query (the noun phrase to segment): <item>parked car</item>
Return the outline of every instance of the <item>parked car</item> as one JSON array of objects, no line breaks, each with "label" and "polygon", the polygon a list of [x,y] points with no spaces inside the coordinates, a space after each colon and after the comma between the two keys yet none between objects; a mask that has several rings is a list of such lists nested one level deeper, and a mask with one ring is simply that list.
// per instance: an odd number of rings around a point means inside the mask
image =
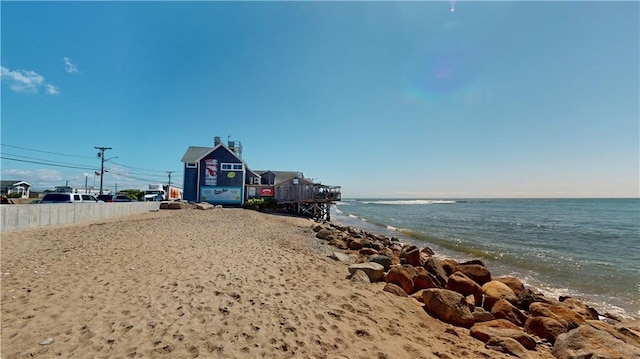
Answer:
[{"label": "parked car", "polygon": [[102,194],[97,196],[97,199],[102,201],[105,202],[114,202],[115,196],[116,195]]},{"label": "parked car", "polygon": [[98,200],[101,200],[105,202],[131,202],[134,201],[125,195],[111,195],[113,194],[107,195],[103,194],[98,196]]},{"label": "parked car", "polygon": [[98,200],[95,196],[87,194],[69,193],[47,193],[42,199],[40,203],[70,203],[93,202],[98,202]]},{"label": "parked car", "polygon": [[133,200],[125,195],[116,195],[114,199],[115,202],[132,202]]}]

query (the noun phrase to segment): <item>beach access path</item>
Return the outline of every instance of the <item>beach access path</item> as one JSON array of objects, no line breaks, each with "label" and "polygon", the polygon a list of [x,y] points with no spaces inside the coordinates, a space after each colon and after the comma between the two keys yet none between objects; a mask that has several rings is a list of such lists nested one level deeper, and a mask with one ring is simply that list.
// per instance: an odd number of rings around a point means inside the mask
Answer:
[{"label": "beach access path", "polygon": [[[3,233],[1,240],[1,332],[0,353],[2,358],[198,358],[509,358],[504,354],[484,347],[484,343],[469,336],[468,330],[441,322],[429,316],[414,301],[382,291],[384,283],[360,284],[347,280],[347,266],[327,257],[335,250],[314,237],[313,222],[307,219],[266,214],[249,210],[220,208],[209,210],[184,209],[153,212],[90,223]],[[530,353],[532,358],[553,358],[546,346]]]}]

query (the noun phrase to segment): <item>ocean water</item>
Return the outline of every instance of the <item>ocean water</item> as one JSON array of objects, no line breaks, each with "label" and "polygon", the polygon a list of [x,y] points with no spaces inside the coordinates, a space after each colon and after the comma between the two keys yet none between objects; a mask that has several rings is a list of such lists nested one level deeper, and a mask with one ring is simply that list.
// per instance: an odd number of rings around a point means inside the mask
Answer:
[{"label": "ocean water", "polygon": [[421,248],[428,246],[439,256],[459,260],[482,259],[494,276],[511,275],[551,297],[567,295],[581,299],[601,313],[610,313],[630,318],[640,318],[640,199],[498,199],[434,200],[346,199],[332,206],[332,221],[353,226],[375,233],[398,237],[401,241],[415,244]]}]

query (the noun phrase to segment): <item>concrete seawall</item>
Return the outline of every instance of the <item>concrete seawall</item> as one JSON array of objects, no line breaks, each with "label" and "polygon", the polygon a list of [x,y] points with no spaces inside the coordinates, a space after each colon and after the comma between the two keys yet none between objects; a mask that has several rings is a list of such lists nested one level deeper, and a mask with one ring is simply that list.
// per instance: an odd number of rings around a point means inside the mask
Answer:
[{"label": "concrete seawall", "polygon": [[147,212],[159,209],[160,202],[124,202],[120,203],[80,203],[46,204],[0,205],[1,224],[0,232],[5,232],[26,229],[78,223],[87,222]]}]

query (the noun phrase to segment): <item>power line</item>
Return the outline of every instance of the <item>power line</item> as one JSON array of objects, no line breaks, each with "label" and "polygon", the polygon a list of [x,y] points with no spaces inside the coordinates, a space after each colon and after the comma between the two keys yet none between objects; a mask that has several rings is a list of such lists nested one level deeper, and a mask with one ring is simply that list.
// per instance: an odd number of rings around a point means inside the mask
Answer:
[{"label": "power line", "polygon": [[[16,157],[24,158],[33,160],[44,161],[44,159],[33,157],[3,152],[3,155],[6,155]],[[78,164],[65,162],[59,161],[53,161],[51,159],[49,163],[54,164],[60,164],[76,166],[83,166]]]},{"label": "power line", "polygon": [[23,147],[16,146],[4,144],[0,144],[1,146],[30,151],[56,155],[72,157],[81,158],[94,159],[94,157],[65,154],[58,153],[54,152],[31,149]]},{"label": "power line", "polygon": [[157,182],[157,181],[133,176],[120,173],[107,169],[105,169],[105,172],[114,174],[115,175],[121,176],[121,177],[133,179],[148,182]]},{"label": "power line", "polygon": [[[156,172],[160,172],[165,173],[168,171],[158,170],[144,169],[142,168],[130,166],[125,165],[114,162],[110,162],[112,163],[123,167],[130,168],[142,171]],[[177,171],[173,171],[171,172],[175,172]]]},{"label": "power line", "polygon": [[[34,149],[23,147],[5,144],[0,144],[1,146],[6,147],[24,150],[42,153],[49,154],[79,158],[91,159],[95,159],[95,157],[85,156],[72,155]],[[153,172],[164,173],[168,172],[165,170],[156,170],[139,168],[139,167],[130,166],[118,163],[112,161],[111,163],[127,168],[130,168],[135,170]],[[27,158],[41,161],[45,161],[45,159],[20,155],[4,153],[2,154],[9,155],[15,157]],[[60,163],[69,164],[69,163],[59,161],[47,160],[54,163]],[[164,177],[164,175],[155,175],[153,176]],[[174,172],[182,173],[182,171],[171,171]],[[70,164],[75,166],[77,164]]]},{"label": "power line", "polygon": [[91,170],[95,171],[95,168],[77,166],[73,166],[56,164],[48,163],[44,162],[32,161],[18,159],[5,157],[4,156],[0,156],[1,159],[9,160],[13,161],[29,163],[41,164],[44,165],[56,167],[62,167],[80,169]]}]

